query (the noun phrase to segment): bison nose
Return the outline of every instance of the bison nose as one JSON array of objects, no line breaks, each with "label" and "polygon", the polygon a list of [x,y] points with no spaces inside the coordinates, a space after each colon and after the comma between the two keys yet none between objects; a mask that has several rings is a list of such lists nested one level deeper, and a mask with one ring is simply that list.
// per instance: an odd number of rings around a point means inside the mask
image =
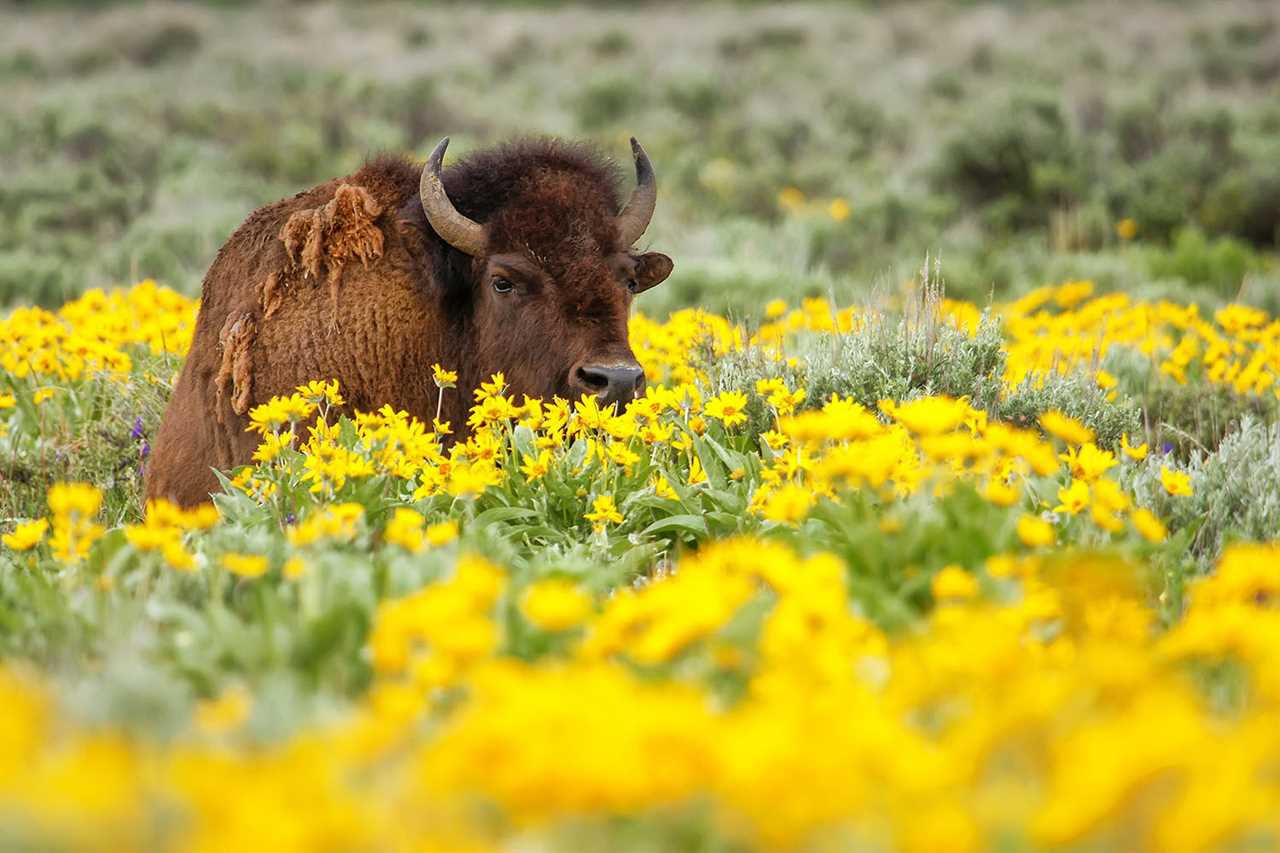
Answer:
[{"label": "bison nose", "polygon": [[610,365],[580,365],[575,372],[575,383],[587,393],[595,394],[606,405],[616,403],[622,405],[633,399],[644,384],[644,372],[641,366],[633,362]]}]

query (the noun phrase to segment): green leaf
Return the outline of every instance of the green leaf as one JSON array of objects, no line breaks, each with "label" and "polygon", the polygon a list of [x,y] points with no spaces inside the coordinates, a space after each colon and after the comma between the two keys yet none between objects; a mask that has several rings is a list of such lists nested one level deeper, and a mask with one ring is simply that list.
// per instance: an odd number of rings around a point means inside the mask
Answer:
[{"label": "green leaf", "polygon": [[525,507],[501,506],[488,509],[478,514],[472,524],[477,527],[483,527],[494,523],[519,519],[536,518],[539,514],[538,510]]},{"label": "green leaf", "polygon": [[524,456],[536,457],[538,453],[535,443],[535,435],[527,426],[521,425],[517,425],[513,432],[513,443],[517,451]]},{"label": "green leaf", "polygon": [[707,525],[703,518],[696,515],[683,514],[673,516],[654,522],[640,532],[640,536],[671,530],[683,530],[704,538],[709,535]]}]

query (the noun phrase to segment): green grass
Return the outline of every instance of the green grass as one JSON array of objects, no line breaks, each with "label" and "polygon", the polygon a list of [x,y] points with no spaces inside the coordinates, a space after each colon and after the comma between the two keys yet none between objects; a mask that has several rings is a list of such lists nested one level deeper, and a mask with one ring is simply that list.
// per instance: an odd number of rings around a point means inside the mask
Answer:
[{"label": "green grass", "polygon": [[[943,255],[952,293],[979,301],[1051,281],[1095,275],[1104,286],[1130,288],[1154,279],[1190,287],[1200,300],[1275,298],[1280,113],[1274,101],[1280,28],[1266,3],[1172,4],[1151,1],[1127,6],[1120,26],[1107,2],[1077,3],[1067,15],[1052,4],[826,4],[592,8],[407,4],[18,6],[0,11],[0,160],[0,302],[58,303],[83,288],[151,276],[192,293],[217,247],[252,208],[353,169],[369,154],[388,149],[421,155],[448,133],[459,152],[523,132],[586,136],[624,159],[628,134],[641,137],[659,168],[662,201],[649,240],[678,261],[674,278],[649,300],[656,312],[688,304],[745,311],[768,295],[832,292],[845,298],[906,277],[925,252]],[[1113,227],[1123,217],[1137,220],[1140,250],[1120,244]],[[782,209],[777,194],[791,186],[810,202],[800,212]],[[824,212],[833,197],[848,201],[853,215],[837,223]]]}]

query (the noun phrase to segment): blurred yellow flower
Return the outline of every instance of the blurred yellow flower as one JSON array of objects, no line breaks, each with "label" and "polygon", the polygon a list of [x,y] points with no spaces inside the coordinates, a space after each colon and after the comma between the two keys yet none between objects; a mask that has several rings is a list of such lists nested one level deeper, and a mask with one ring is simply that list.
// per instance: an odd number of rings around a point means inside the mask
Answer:
[{"label": "blurred yellow flower", "polygon": [[20,523],[13,532],[5,534],[0,538],[5,546],[16,551],[26,551],[31,549],[42,542],[49,526],[48,520],[41,518]]},{"label": "blurred yellow flower", "polygon": [[438,547],[450,543],[459,537],[459,524],[455,521],[449,520],[427,526],[425,533],[426,542],[433,547]]},{"label": "blurred yellow flower", "polygon": [[799,210],[804,207],[807,201],[805,194],[796,187],[788,186],[779,191],[777,198],[778,205],[785,211],[790,212],[794,212]]},{"label": "blurred yellow flower", "polygon": [[197,729],[203,734],[213,736],[225,734],[238,728],[248,719],[252,703],[251,695],[242,687],[234,687],[225,691],[218,698],[206,700],[197,703],[194,714],[194,721]]},{"label": "blurred yellow flower", "polygon": [[1022,515],[1017,522],[1017,535],[1026,546],[1033,547],[1047,546],[1054,543],[1056,537],[1052,525],[1037,516]]},{"label": "blurred yellow flower", "polygon": [[96,486],[86,483],[57,483],[50,488],[47,495],[48,507],[55,516],[63,516],[78,515],[88,517],[96,515],[102,503],[102,493]]},{"label": "blurred yellow flower", "polygon": [[1167,466],[1161,465],[1161,482],[1168,494],[1175,496],[1192,496],[1191,478],[1187,473],[1170,470]]},{"label": "blurred yellow flower", "polygon": [[309,570],[307,563],[304,559],[298,556],[294,556],[285,560],[282,569],[282,576],[287,580],[297,580],[305,576]]},{"label": "blurred yellow flower", "polygon": [[1053,508],[1055,512],[1064,512],[1074,515],[1087,507],[1090,499],[1089,486],[1082,480],[1073,480],[1069,485],[1058,490],[1058,496],[1059,504]]},{"label": "blurred yellow flower", "polygon": [[1163,542],[1167,537],[1167,531],[1165,525],[1151,512],[1144,508],[1138,508],[1131,514],[1131,521],[1138,532],[1147,540],[1154,543]]},{"label": "blurred yellow flower", "polygon": [[1122,435],[1122,451],[1129,457],[1135,460],[1140,461],[1146,458],[1148,454],[1148,444],[1145,442],[1139,446],[1135,447],[1129,443],[1128,434],[1126,433]]},{"label": "blurred yellow flower", "polygon": [[931,590],[936,601],[965,601],[975,598],[978,593],[978,583],[972,574],[957,565],[952,564],[943,567],[935,575],[931,584]]},{"label": "blurred yellow flower", "polygon": [[423,528],[425,520],[422,514],[410,508],[404,507],[398,507],[384,529],[384,537],[388,543],[397,545],[411,553],[416,553],[424,547],[426,540],[425,532]]},{"label": "blurred yellow flower", "polygon": [[782,523],[793,524],[803,519],[814,505],[814,496],[812,490],[794,483],[788,483],[770,494],[764,501],[763,514],[767,520]]},{"label": "blurred yellow flower", "polygon": [[555,578],[535,582],[526,589],[520,601],[521,612],[530,623],[543,631],[556,632],[568,630],[582,623],[591,612],[592,605],[591,598],[569,580]]},{"label": "blurred yellow flower", "polygon": [[1094,433],[1081,422],[1058,411],[1049,411],[1040,416],[1039,421],[1045,431],[1057,438],[1070,445],[1081,445],[1095,440]]},{"label": "blurred yellow flower", "polygon": [[245,578],[258,578],[265,574],[270,566],[265,556],[234,553],[227,553],[222,556],[221,563],[226,570],[238,576]]}]

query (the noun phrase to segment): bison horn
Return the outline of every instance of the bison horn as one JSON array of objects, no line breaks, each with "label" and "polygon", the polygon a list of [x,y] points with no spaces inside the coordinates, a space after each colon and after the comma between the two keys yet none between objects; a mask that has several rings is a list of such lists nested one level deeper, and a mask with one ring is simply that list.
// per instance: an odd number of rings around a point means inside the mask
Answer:
[{"label": "bison horn", "polygon": [[450,140],[446,136],[434,149],[422,171],[420,182],[420,198],[426,216],[433,230],[451,246],[468,255],[474,256],[482,252],[487,243],[485,227],[460,213],[447,196],[441,177],[442,159]]},{"label": "bison horn", "polygon": [[639,239],[648,227],[656,206],[656,177],[652,166],[644,150],[633,136],[630,141],[635,163],[637,184],[630,198],[617,217],[617,223],[621,244],[629,247]]}]

